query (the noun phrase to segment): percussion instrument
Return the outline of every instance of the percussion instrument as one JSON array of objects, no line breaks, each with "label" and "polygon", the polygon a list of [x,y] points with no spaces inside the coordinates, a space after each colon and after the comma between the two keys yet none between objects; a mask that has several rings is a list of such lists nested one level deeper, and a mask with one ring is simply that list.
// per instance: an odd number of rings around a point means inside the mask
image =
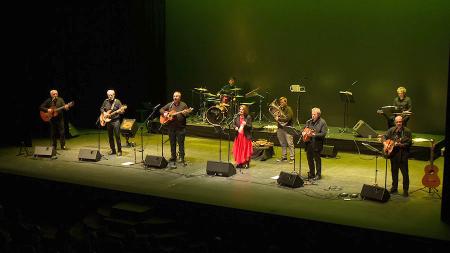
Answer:
[{"label": "percussion instrument", "polygon": [[228,110],[226,106],[222,106],[218,105],[217,106],[213,106],[209,108],[206,112],[206,120],[212,125],[219,125],[227,118],[228,114]]}]

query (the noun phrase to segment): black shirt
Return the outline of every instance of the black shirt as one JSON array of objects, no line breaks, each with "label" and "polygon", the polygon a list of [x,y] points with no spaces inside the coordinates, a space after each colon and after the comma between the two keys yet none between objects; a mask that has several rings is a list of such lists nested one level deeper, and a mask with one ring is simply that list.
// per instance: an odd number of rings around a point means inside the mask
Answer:
[{"label": "black shirt", "polygon": [[[164,114],[165,110],[166,111],[172,112],[171,111],[179,112],[189,108],[188,107],[187,104],[182,101],[179,101],[181,102],[177,105],[173,102],[171,102],[167,104],[160,109],[160,115]],[[187,113],[186,116],[182,113],[178,113],[180,114],[175,115],[175,119],[166,124],[172,128],[184,128],[186,127],[186,123]]]}]

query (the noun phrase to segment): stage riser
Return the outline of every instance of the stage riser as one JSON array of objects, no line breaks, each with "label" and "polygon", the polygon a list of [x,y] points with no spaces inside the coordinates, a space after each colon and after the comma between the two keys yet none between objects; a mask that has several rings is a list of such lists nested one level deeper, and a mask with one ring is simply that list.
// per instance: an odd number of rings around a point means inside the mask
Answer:
[{"label": "stage riser", "polygon": [[[339,152],[360,153],[370,155],[375,155],[374,153],[363,146],[362,142],[368,143],[381,151],[382,147],[382,144],[376,141],[369,141],[365,138],[360,138],[356,137],[355,141],[346,139],[335,138],[326,138],[325,145],[335,146],[335,149]],[[209,125],[191,125],[187,124],[187,135],[190,136],[219,139],[219,135],[215,131],[213,127]],[[430,159],[430,147],[412,146],[410,150],[410,159],[426,161]],[[276,133],[263,131],[257,129],[253,131],[253,139],[265,139],[274,143],[275,146],[280,146]],[[444,141],[436,143],[434,151],[434,159],[440,157],[440,149],[444,146]],[[158,132],[159,128],[159,124],[153,124],[152,132]],[[233,141],[235,137],[235,132],[232,128],[229,133],[231,133],[230,140]],[[296,148],[304,147],[304,143],[297,144],[297,138],[294,142]],[[228,141],[228,135],[222,135],[222,141]],[[229,129],[224,129],[225,133],[227,133]]]}]

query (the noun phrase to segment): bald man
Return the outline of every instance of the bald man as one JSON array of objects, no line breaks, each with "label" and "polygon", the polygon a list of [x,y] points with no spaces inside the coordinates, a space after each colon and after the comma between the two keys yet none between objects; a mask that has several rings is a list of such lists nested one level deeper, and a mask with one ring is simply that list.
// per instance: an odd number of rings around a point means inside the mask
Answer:
[{"label": "bald man", "polygon": [[[64,116],[64,115],[61,111],[60,113],[50,119],[50,132],[52,145],[56,150],[57,144],[57,139],[59,135],[61,149],[64,150],[66,149],[65,142]],[[68,111],[69,105],[65,103],[64,99],[58,96],[58,90],[50,90],[50,97],[43,102],[40,106],[40,111],[48,113],[52,113],[55,108],[63,108]]]},{"label": "bald man", "polygon": [[408,197],[409,195],[408,191],[409,189],[409,175],[408,162],[409,150],[412,144],[412,135],[410,130],[403,125],[403,120],[402,116],[396,116],[394,120],[395,126],[390,128],[383,137],[385,140],[388,139],[395,141],[395,145],[390,155],[391,166],[392,182],[392,186],[390,190],[391,193],[398,193],[398,178],[399,170],[401,171],[403,179],[403,196]]}]

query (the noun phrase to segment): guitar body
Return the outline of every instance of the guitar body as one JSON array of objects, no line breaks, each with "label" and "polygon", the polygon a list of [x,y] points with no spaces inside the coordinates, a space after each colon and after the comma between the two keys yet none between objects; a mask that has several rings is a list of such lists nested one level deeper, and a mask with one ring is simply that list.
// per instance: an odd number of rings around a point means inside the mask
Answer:
[{"label": "guitar body", "polygon": [[168,111],[168,112],[167,116],[164,116],[164,114],[161,114],[160,117],[160,123],[163,125],[167,124],[174,120],[176,115],[182,113],[189,113],[193,111],[193,109],[192,107],[178,112],[174,109],[175,110]]},{"label": "guitar body", "polygon": [[302,138],[303,142],[307,142],[311,140],[312,134],[315,132],[314,129],[313,129],[306,127],[302,132]]},{"label": "guitar body", "polygon": [[168,112],[167,116],[161,115],[160,116],[160,123],[163,124],[163,125],[168,123],[174,120],[174,115],[175,117],[177,113],[176,110],[172,110]]},{"label": "guitar body", "polygon": [[107,110],[109,111],[100,114],[99,119],[100,124],[102,127],[106,125],[106,123],[111,121],[111,119],[109,117],[111,113],[111,110]]},{"label": "guitar body", "polygon": [[[58,116],[60,110],[64,109],[64,106],[57,108],[55,106],[51,106],[51,107],[47,109],[52,109],[52,111],[50,112],[46,112],[40,111],[40,115],[41,119],[45,122],[49,122],[52,118]],[[73,106],[74,104],[73,100],[72,102],[71,102],[67,104],[69,108]]]},{"label": "guitar body", "polygon": [[425,187],[432,188],[437,188],[440,184],[440,179],[437,175],[439,171],[438,167],[433,164],[434,159],[433,158],[434,153],[433,151],[435,144],[434,146],[434,142],[432,139],[432,144],[430,152],[430,164],[425,166],[424,170],[425,174],[422,179],[422,183]]},{"label": "guitar body", "polygon": [[437,174],[439,170],[438,167],[432,164],[429,164],[424,168],[425,174],[422,179],[422,184],[426,187],[431,188],[435,188],[439,186],[440,184],[440,179]]},{"label": "guitar body", "polygon": [[99,117],[99,122],[102,127],[106,125],[106,123],[110,122],[111,120],[111,116],[112,116],[118,113],[123,113],[126,108],[127,110],[127,105],[122,105],[119,109],[115,111],[109,110],[106,112],[101,113]]},{"label": "guitar body", "polygon": [[388,139],[383,142],[383,151],[386,156],[390,158],[392,156],[392,152],[394,148],[395,145],[395,141],[391,139]]}]

